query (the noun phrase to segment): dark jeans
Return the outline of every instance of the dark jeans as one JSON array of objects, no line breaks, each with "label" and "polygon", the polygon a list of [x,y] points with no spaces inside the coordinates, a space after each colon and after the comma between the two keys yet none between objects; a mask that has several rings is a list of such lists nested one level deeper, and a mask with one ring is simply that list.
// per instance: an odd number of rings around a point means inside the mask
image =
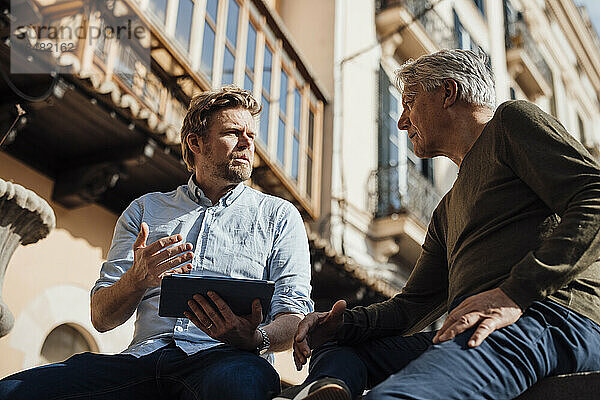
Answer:
[{"label": "dark jeans", "polygon": [[226,399],[236,400],[243,399],[261,400],[269,399],[280,390],[279,376],[272,366],[264,359],[249,352],[238,350],[228,346],[222,346],[202,351],[190,356],[172,344],[139,358],[129,355],[107,355],[87,353],[78,354],[61,363],[57,363],[28,370],[7,377],[0,381],[0,400],[17,399],[95,399],[201,399],[205,400]]},{"label": "dark jeans", "polygon": [[434,345],[431,341],[435,333],[421,333],[406,337],[397,336],[373,340],[353,347],[339,346],[329,343],[316,350],[311,360],[307,383],[326,376],[343,380],[350,388],[354,397],[362,393],[364,389],[371,389],[365,398],[382,400],[395,399],[513,399],[543,377],[565,373],[600,370],[600,327],[593,322],[551,301],[534,302],[516,323],[494,332],[477,348],[468,348],[466,344],[472,333],[472,329],[449,341]]}]

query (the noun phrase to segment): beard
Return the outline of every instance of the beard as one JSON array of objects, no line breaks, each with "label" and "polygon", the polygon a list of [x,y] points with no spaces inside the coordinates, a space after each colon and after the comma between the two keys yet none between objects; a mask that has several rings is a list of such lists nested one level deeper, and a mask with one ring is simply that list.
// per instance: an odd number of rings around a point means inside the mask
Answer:
[{"label": "beard", "polygon": [[232,153],[229,160],[222,162],[218,162],[213,158],[212,151],[212,146],[207,145],[203,154],[208,160],[212,170],[212,175],[231,183],[238,184],[249,179],[251,177],[252,169],[252,165],[244,163],[235,163],[234,158],[241,155],[240,153]]},{"label": "beard", "polygon": [[252,167],[245,163],[235,164],[233,158],[227,162],[221,163],[215,166],[216,168],[217,176],[229,182],[236,183],[240,183],[249,179],[251,175],[252,171]]}]

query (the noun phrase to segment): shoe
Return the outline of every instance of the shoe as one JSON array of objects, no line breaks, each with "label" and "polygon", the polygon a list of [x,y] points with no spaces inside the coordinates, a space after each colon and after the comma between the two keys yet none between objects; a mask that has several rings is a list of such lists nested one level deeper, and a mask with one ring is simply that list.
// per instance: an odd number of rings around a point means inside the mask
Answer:
[{"label": "shoe", "polygon": [[322,378],[306,385],[293,386],[282,391],[280,395],[272,399],[274,400],[351,400],[351,395],[350,391],[344,382],[338,379],[332,378]]}]

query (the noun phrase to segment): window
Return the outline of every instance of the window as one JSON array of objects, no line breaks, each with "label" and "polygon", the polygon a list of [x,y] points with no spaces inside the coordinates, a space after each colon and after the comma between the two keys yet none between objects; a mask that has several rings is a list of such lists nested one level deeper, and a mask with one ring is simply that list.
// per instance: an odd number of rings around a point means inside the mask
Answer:
[{"label": "window", "polygon": [[293,127],[292,150],[292,158],[291,175],[294,180],[298,180],[299,151],[300,138],[300,129],[301,113],[302,99],[299,92],[298,88],[295,87],[293,96],[294,102],[294,122]]},{"label": "window", "polygon": [[187,53],[188,50],[189,52],[193,9],[194,5],[193,0],[179,0],[179,3],[177,16],[175,33],[175,37],[179,43]]},{"label": "window", "polygon": [[248,90],[252,92],[254,84],[254,71],[255,67],[256,45],[257,33],[256,29],[250,21],[248,28],[247,42],[246,53],[246,60],[244,80],[244,89]]},{"label": "window", "polygon": [[457,48],[467,50],[471,50],[477,54],[485,58],[485,62],[487,67],[491,70],[491,59],[487,53],[483,49],[483,48],[476,43],[471,35],[464,27],[460,21],[459,17],[455,10],[453,11],[454,17],[454,23],[455,35],[457,43]]},{"label": "window", "polygon": [[377,180],[378,194],[377,215],[380,216],[388,215],[399,210],[401,208],[399,180],[400,174],[398,161],[400,148],[399,145],[399,132],[395,125],[396,118],[399,114],[400,96],[397,91],[392,85],[382,67],[379,74],[379,86],[380,90],[379,97],[380,106],[379,115],[378,140],[378,163]]},{"label": "window", "polygon": [[[387,122],[388,125],[387,130],[387,143],[388,155],[387,162],[389,166],[397,166],[399,158],[399,138],[400,132],[397,127],[397,122],[402,111],[400,110],[401,99],[400,95],[394,87],[388,87],[389,107]],[[407,143],[412,143],[409,139]]]},{"label": "window", "polygon": [[149,0],[149,8],[154,15],[156,16],[159,21],[163,24],[165,23],[166,19],[167,0]]},{"label": "window", "polygon": [[484,0],[474,0],[474,2],[477,8],[478,8],[482,15],[485,15]]},{"label": "window", "polygon": [[230,0],[228,7],[228,13],[227,22],[226,35],[227,39],[232,46],[235,47],[237,40],[238,22],[239,12],[240,8],[238,4],[235,0]]},{"label": "window", "polygon": [[286,138],[285,134],[286,124],[287,103],[288,83],[288,75],[282,67],[281,74],[280,84],[279,107],[279,121],[278,125],[277,148],[277,159],[281,165],[284,165],[285,155],[285,144]]},{"label": "window", "polygon": [[261,114],[260,121],[259,138],[264,144],[268,144],[268,128],[269,120],[270,100],[271,102],[270,93],[271,84],[272,62],[273,60],[272,51],[268,45],[269,44],[265,44],[262,83],[262,103],[263,111]]},{"label": "window", "polygon": [[306,183],[306,193],[310,199],[312,196],[312,175],[313,155],[315,119],[315,115],[312,106],[309,110],[308,121],[307,144],[307,150]]},{"label": "window", "polygon": [[454,23],[455,35],[457,39],[457,46],[459,49],[470,50],[472,47],[471,36],[467,30],[463,26],[459,19],[458,14],[454,10]]},{"label": "window", "polygon": [[209,81],[212,81],[213,60],[214,54],[217,11],[218,0],[207,0],[205,21],[201,57],[201,69],[208,78]]},{"label": "window", "polygon": [[134,50],[130,47],[121,45],[117,59],[117,62],[115,68],[115,73],[125,84],[131,88],[133,85],[135,72],[135,68],[137,57]]},{"label": "window", "polygon": [[150,106],[151,110],[157,113],[159,112],[160,100],[161,92],[164,88],[160,80],[157,76],[152,73],[147,73],[144,87],[143,94],[144,99]]},{"label": "window", "polygon": [[429,160],[422,160],[415,155],[412,143],[404,131],[399,131],[397,127],[398,120],[403,110],[401,100],[401,95],[391,83],[384,70],[380,68],[380,99],[378,161],[378,171],[377,175],[378,193],[377,216],[389,215],[400,210],[403,205],[401,199],[409,189],[409,183],[408,179],[409,169],[415,170],[423,176],[431,183],[433,182],[433,162]]},{"label": "window", "polygon": [[240,8],[238,4],[235,0],[229,0],[228,9],[226,32],[225,48],[223,64],[223,72],[221,81],[222,85],[232,84],[234,81],[234,76],[235,56],[237,39],[239,12]]},{"label": "window", "polygon": [[79,353],[87,351],[98,351],[97,347],[94,342],[90,343],[91,339],[89,340],[77,329],[69,324],[62,324],[55,328],[49,333],[44,342],[41,351],[41,358],[44,363],[53,363],[63,361],[73,355]]},{"label": "window", "polygon": [[94,52],[101,61],[106,62],[106,58],[108,54],[110,41],[106,40],[106,35],[104,34],[106,26],[104,19],[100,19],[98,28],[100,33],[98,36],[96,43],[94,47]]}]

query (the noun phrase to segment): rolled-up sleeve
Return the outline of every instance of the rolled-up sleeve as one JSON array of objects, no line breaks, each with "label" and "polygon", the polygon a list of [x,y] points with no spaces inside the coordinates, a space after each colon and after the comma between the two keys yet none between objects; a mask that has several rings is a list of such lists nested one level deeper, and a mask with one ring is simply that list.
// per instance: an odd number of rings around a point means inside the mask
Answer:
[{"label": "rolled-up sleeve", "polygon": [[133,201],[117,220],[110,249],[107,256],[107,260],[102,265],[100,272],[100,276],[91,290],[90,296],[93,296],[96,291],[101,288],[110,286],[119,280],[124,273],[132,266],[133,260],[133,244],[140,230],[142,215],[142,211],[138,201]]},{"label": "rolled-up sleeve", "polygon": [[310,256],[307,237],[303,222],[299,212],[291,203],[285,203],[280,209],[280,214],[275,227],[275,235],[272,250],[268,260],[268,266],[270,270],[270,279],[276,283],[270,311],[271,318],[282,313],[296,313],[305,315],[313,311],[314,305],[310,298],[311,288],[310,284],[311,274]]}]

